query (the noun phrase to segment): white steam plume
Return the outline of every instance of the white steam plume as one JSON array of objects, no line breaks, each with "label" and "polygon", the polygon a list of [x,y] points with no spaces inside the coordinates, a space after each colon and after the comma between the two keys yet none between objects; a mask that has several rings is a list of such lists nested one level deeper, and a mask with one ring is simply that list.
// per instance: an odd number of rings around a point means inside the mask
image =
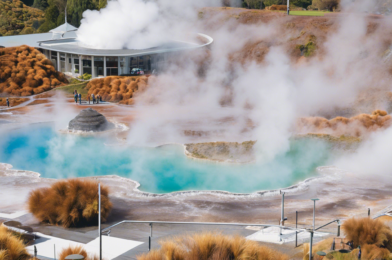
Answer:
[{"label": "white steam plume", "polygon": [[77,38],[83,44],[94,48],[103,49],[120,49],[124,48],[133,49],[144,49],[158,46],[174,40],[184,40],[186,32],[194,32],[192,25],[197,19],[197,9],[206,6],[221,6],[221,0],[200,0],[196,1],[168,0],[147,1],[141,0],[113,0],[108,2],[107,7],[98,11],[87,10],[83,13],[83,17],[80,28],[77,32]]}]

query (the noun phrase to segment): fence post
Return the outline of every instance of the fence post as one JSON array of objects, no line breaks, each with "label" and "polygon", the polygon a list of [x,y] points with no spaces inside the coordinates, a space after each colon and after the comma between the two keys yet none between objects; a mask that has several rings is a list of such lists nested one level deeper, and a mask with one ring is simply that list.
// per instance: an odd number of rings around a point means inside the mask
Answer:
[{"label": "fence post", "polygon": [[337,224],[338,222],[338,225],[337,236],[340,237],[340,221],[338,220]]},{"label": "fence post", "polygon": [[[298,231],[296,230],[295,243],[295,247],[298,247],[298,242],[297,244],[298,240],[297,235],[298,235]],[[296,211],[296,229],[299,227],[297,227],[298,219],[298,211]]]},{"label": "fence post", "polygon": [[370,208],[368,208],[368,216],[370,219]]},{"label": "fence post", "polygon": [[309,254],[309,260],[312,260],[312,254],[313,240],[313,231],[314,230],[310,231],[310,247],[309,251],[310,249]]},{"label": "fence post", "polygon": [[153,223],[150,223],[150,229],[149,244],[149,251],[151,251],[152,237],[152,233]]}]

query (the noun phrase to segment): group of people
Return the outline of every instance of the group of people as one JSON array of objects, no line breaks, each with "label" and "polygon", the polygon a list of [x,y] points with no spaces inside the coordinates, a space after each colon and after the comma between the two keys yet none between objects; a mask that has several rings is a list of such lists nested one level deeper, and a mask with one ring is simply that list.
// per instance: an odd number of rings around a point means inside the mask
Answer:
[{"label": "group of people", "polygon": [[99,102],[102,102],[102,96],[98,95],[96,96],[93,94],[91,94],[91,100],[89,95],[88,97],[88,101],[90,105],[90,100],[94,101],[93,102],[94,105],[95,103],[99,104]]},{"label": "group of people", "polygon": [[[95,96],[94,94],[91,94],[91,96],[89,95],[87,96],[88,100],[88,103],[89,105],[92,99],[93,104],[99,104],[99,102],[102,102],[102,96],[100,95]],[[74,95],[75,103],[78,103],[78,99],[79,100],[79,104],[81,104],[81,94],[76,91],[78,90],[74,90]]]},{"label": "group of people", "polygon": [[[346,243],[349,247],[350,250],[353,250],[354,248],[354,246],[353,241],[350,241]],[[362,251],[360,246],[358,246],[358,256],[357,254],[358,259],[361,259],[362,255]]]},{"label": "group of people", "polygon": [[79,104],[81,104],[81,94],[80,93],[78,94],[77,90],[74,90],[74,95],[75,103],[78,103],[78,99],[79,100]]}]

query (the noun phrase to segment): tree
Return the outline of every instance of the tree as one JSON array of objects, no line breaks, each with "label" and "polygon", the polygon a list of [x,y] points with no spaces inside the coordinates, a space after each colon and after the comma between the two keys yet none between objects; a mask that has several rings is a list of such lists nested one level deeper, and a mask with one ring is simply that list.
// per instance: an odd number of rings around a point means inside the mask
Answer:
[{"label": "tree", "polygon": [[290,3],[291,4],[296,5],[294,6],[305,8],[305,9],[310,5],[312,4],[312,0],[291,0]]},{"label": "tree", "polygon": [[45,10],[49,5],[47,0],[34,0],[33,7],[36,8],[43,10]]},{"label": "tree", "polygon": [[71,18],[71,22],[73,26],[79,27],[80,25],[80,21],[83,16],[82,15],[85,10],[89,9],[94,10],[98,9],[99,2],[94,0],[68,0],[67,3],[67,11],[69,15]]},{"label": "tree", "polygon": [[249,9],[263,9],[265,6],[263,2],[265,0],[244,0],[243,3],[243,7],[245,7]]},{"label": "tree", "polygon": [[339,4],[339,0],[313,0],[312,5],[312,7],[317,9],[320,10],[324,10],[333,11],[333,9],[337,8]]}]

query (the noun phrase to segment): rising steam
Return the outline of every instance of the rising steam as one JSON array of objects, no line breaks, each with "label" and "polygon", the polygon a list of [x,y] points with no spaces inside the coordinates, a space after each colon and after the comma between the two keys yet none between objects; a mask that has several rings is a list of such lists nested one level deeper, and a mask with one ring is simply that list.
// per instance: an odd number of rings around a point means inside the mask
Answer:
[{"label": "rising steam", "polygon": [[[184,143],[198,141],[237,141],[256,140],[263,159],[269,160],[289,149],[289,138],[293,135],[295,122],[302,116],[316,116],[323,111],[330,111],[352,105],[359,92],[372,88],[385,89],[389,86],[386,81],[387,71],[382,54],[388,48],[385,44],[385,34],[379,32],[369,36],[369,20],[362,12],[373,1],[342,1],[343,12],[333,20],[335,28],[329,32],[326,40],[318,43],[320,50],[317,57],[301,62],[293,61],[288,53],[287,46],[279,41],[287,41],[294,36],[287,31],[282,30],[292,18],[280,18],[273,22],[249,25],[233,22],[221,23],[225,18],[218,14],[214,17],[204,20],[199,17],[201,7],[221,4],[220,1],[173,1],[166,0],[152,1],[131,0],[109,1],[107,8],[97,11],[86,11],[78,35],[78,40],[95,48],[146,48],[159,45],[171,40],[183,37],[186,32],[202,32],[211,35],[215,41],[208,54],[202,51],[182,55],[180,60],[167,65],[164,72],[150,81],[147,90],[136,98],[137,118],[133,121],[128,140],[132,145],[158,145],[164,143]],[[230,58],[234,53],[239,52],[249,43],[256,40],[266,43],[268,51],[262,62],[249,61],[239,62]],[[387,17],[378,21],[380,27],[390,32],[392,28]],[[200,75],[200,64],[204,72]]]}]

